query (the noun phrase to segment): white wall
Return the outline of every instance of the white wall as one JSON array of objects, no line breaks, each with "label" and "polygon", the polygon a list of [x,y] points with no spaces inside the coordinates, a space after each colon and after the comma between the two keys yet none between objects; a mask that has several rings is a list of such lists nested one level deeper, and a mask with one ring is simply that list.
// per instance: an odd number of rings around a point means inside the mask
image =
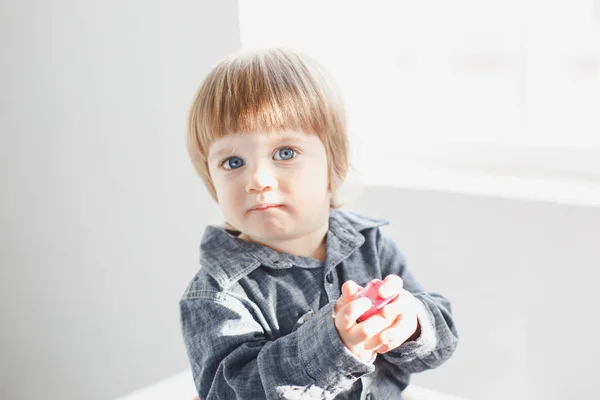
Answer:
[{"label": "white wall", "polygon": [[197,248],[205,224],[213,218],[216,208],[193,171],[184,148],[185,116],[199,82],[215,61],[240,47],[237,1],[183,1],[59,1],[13,0],[0,3],[1,78],[0,139],[0,399],[109,399],[128,392],[186,368],[188,364],[179,329],[178,300],[197,269]]},{"label": "white wall", "polygon": [[352,205],[351,209],[388,219],[392,223],[385,229],[397,241],[407,257],[409,267],[428,290],[444,293],[452,302],[461,341],[454,356],[439,369],[414,375],[415,384],[476,400],[548,400],[597,398],[597,376],[600,353],[597,336],[600,326],[596,317],[600,304],[597,288],[600,276],[600,207],[573,206],[430,191],[407,190],[385,186],[368,186]]},{"label": "white wall", "polygon": [[[204,225],[217,218],[216,207],[206,194],[186,157],[183,138],[186,113],[197,84],[214,62],[240,46],[236,2],[162,2],[136,1],[88,2],[74,1],[48,2],[28,0],[0,3],[1,74],[0,141],[0,399],[107,399],[132,391],[189,367],[179,332],[177,301],[197,268],[197,249]],[[452,300],[462,341],[454,357],[442,368],[415,376],[415,383],[476,400],[593,398],[599,350],[592,340],[598,329],[594,316],[599,303],[594,291],[599,273],[600,208],[572,206],[370,186],[355,203],[355,209],[392,220],[388,231],[397,239],[417,277],[430,289],[442,292]]]}]

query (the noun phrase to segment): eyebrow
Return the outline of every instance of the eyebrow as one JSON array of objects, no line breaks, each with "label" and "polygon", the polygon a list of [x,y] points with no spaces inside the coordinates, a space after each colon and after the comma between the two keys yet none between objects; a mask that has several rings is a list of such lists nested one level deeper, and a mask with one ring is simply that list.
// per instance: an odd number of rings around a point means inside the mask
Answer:
[{"label": "eyebrow", "polygon": [[208,159],[209,163],[213,158],[219,158],[222,156],[223,156],[228,153],[232,154],[235,152],[236,148],[232,148],[234,149],[230,152],[228,147],[225,147],[211,154]]}]

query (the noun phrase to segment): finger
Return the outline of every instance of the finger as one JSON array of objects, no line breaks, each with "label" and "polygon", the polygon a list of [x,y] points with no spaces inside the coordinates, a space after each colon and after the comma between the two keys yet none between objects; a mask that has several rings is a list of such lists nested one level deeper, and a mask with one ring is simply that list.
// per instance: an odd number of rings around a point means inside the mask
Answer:
[{"label": "finger", "polygon": [[378,352],[378,353],[383,349],[385,345],[381,343],[381,342],[378,336],[375,336],[367,341],[364,345],[364,349],[367,351],[374,352]]},{"label": "finger", "polygon": [[396,323],[391,327],[382,332],[379,336],[383,345],[379,348],[378,352],[386,352],[396,348],[402,344],[413,335],[417,328],[417,320],[416,315],[409,316],[405,315],[399,317]]},{"label": "finger", "polygon": [[360,290],[360,286],[353,281],[351,280],[347,280],[342,286],[342,296],[341,296],[344,302],[346,303],[350,302],[353,298]]},{"label": "finger", "polygon": [[402,341],[396,341],[388,344],[385,344],[379,347],[376,351],[380,354],[385,354],[399,347],[404,342]]},{"label": "finger", "polygon": [[[354,343],[360,343],[367,342],[371,339],[375,337],[379,337],[380,333],[384,330],[390,327],[390,322],[384,318],[379,315],[374,315],[366,320],[352,327],[349,331],[349,336]],[[375,347],[372,344],[371,348]]]},{"label": "finger", "polygon": [[336,302],[334,306],[334,314],[337,314],[341,308],[353,300],[356,294],[360,291],[361,287],[351,280],[348,280],[343,284],[341,289],[342,293]]},{"label": "finger", "polygon": [[[386,344],[383,339],[387,337],[381,334],[389,329],[394,324],[390,324],[390,322],[380,316],[374,316],[368,320],[371,324],[371,326],[365,326],[364,329],[362,339],[363,344],[364,348],[371,351],[375,351],[379,350],[382,346]],[[358,325],[352,329],[357,329],[360,327]]]},{"label": "finger", "polygon": [[391,297],[399,293],[403,286],[403,280],[398,276],[393,274],[388,276],[384,279],[383,283],[379,289],[379,295],[384,298]]},{"label": "finger", "polygon": [[413,305],[412,298],[409,292],[402,289],[397,298],[387,304],[380,310],[380,314],[385,318],[390,319],[395,319],[399,315],[407,313],[411,313],[415,312]]},{"label": "finger", "polygon": [[398,346],[399,348],[399,344],[393,343],[395,344],[384,345],[380,346],[377,350],[377,353],[381,354],[385,354],[392,350],[396,349]]},{"label": "finger", "polygon": [[401,343],[403,343],[402,338],[402,330],[399,328],[402,317],[401,314],[396,320],[396,322],[389,328],[383,331],[379,336],[380,341],[382,344],[377,351],[380,354],[384,354],[400,346]]},{"label": "finger", "polygon": [[365,312],[371,307],[371,301],[367,298],[361,298],[354,300],[342,307],[336,315],[335,318],[335,324],[338,329],[348,330],[356,324],[356,320]]}]

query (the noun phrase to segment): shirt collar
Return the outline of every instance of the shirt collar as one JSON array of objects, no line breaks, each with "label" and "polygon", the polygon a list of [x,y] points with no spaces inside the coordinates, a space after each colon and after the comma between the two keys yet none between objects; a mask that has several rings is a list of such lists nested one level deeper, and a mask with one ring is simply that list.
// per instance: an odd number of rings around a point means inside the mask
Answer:
[{"label": "shirt collar", "polygon": [[[228,288],[241,278],[262,265],[269,268],[276,269],[290,268],[295,265],[306,268],[315,268],[323,265],[314,260],[303,257],[299,257],[279,252],[265,246],[238,238],[234,233],[221,226],[210,225],[205,229],[200,248],[200,263],[203,269],[214,278],[223,289]],[[364,243],[365,239],[361,232],[365,229],[386,225],[387,221],[381,219],[366,217],[346,210],[332,209],[329,216],[329,227],[327,235],[325,273],[332,269]]]}]

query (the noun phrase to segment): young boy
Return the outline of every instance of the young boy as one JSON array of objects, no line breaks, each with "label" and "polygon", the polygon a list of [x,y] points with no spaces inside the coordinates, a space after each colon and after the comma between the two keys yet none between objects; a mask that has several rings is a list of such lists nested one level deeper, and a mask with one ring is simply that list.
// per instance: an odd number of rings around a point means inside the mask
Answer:
[{"label": "young boy", "polygon": [[[411,374],[438,366],[453,354],[458,341],[448,299],[425,291],[406,268],[405,261],[396,244],[379,231],[387,222],[340,210],[335,196],[348,171],[348,142],[343,106],[324,70],[306,56],[282,48],[235,54],[218,64],[205,79],[196,96],[189,118],[188,151],[196,169],[227,220],[226,226],[207,226],[200,247],[200,268],[180,302],[182,332],[200,399],[400,399]],[[372,305],[370,300],[357,294],[372,279],[384,280],[377,295],[394,299],[369,319],[357,321]]]}]

